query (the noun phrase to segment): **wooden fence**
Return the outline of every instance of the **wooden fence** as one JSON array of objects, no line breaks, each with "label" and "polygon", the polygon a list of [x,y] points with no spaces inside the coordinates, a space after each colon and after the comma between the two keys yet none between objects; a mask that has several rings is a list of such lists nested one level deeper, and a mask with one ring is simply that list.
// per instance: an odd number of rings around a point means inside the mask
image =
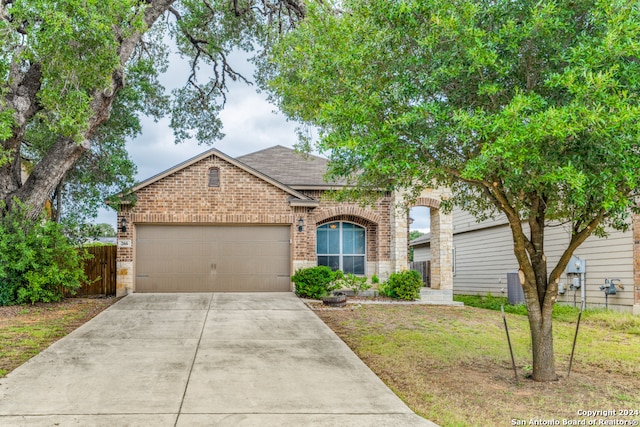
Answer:
[{"label": "wooden fence", "polygon": [[421,274],[423,282],[425,286],[430,287],[430,261],[419,261],[417,262],[410,262],[410,269],[417,271]]},{"label": "wooden fence", "polygon": [[116,262],[117,246],[111,245],[109,246],[101,246],[87,247],[86,250],[94,257],[85,261],[84,270],[88,280],[88,283],[83,284],[76,294],[77,296],[100,295],[115,295],[116,291]]}]

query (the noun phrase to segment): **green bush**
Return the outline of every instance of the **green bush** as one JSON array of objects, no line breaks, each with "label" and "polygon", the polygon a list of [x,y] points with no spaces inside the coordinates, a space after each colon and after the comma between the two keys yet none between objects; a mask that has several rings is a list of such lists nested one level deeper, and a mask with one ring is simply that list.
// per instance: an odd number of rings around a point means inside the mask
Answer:
[{"label": "green bush", "polygon": [[4,216],[0,219],[0,305],[10,305],[41,302],[52,302],[62,300],[65,290],[74,294],[85,278],[82,263],[87,256],[85,252],[79,252],[64,235],[59,224],[41,218],[34,220],[25,218],[23,210],[18,203],[9,213],[0,205],[0,212],[4,212]]},{"label": "green bush", "polygon": [[301,297],[306,298],[319,299],[340,287],[337,281],[344,276],[340,270],[334,272],[330,267],[324,266],[318,266],[316,267],[298,269],[291,279],[296,288],[296,294]]},{"label": "green bush", "polygon": [[379,291],[381,295],[396,299],[407,300],[414,300],[420,298],[420,289],[422,286],[422,280],[420,274],[416,271],[410,270],[406,270],[401,272],[392,273],[387,281],[379,286]]},{"label": "green bush", "polygon": [[349,273],[340,280],[338,284],[343,288],[349,289],[353,291],[355,296],[356,296],[362,291],[370,289],[371,285],[367,283],[367,277],[359,277],[351,273]]}]

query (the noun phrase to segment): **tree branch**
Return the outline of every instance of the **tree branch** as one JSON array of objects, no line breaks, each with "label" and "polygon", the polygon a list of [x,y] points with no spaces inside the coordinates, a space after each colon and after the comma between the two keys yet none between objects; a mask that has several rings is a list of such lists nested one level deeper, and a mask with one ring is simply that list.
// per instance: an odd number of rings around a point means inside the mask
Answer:
[{"label": "tree branch", "polygon": [[561,256],[555,267],[549,276],[549,283],[556,283],[565,269],[570,259],[574,252],[592,233],[602,222],[607,216],[605,210],[601,208],[595,217],[591,220],[587,226],[577,232],[573,231],[569,244]]}]

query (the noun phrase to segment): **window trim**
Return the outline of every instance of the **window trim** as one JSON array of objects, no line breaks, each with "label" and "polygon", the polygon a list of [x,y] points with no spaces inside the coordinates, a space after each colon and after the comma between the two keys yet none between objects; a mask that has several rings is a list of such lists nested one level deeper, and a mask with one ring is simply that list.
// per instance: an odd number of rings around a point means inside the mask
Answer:
[{"label": "window trim", "polygon": [[[344,272],[344,257],[362,257],[363,261],[363,273],[354,275],[359,276],[366,276],[367,266],[367,228],[364,226],[354,222],[350,221],[336,220],[338,221],[329,221],[316,227],[316,265],[318,265],[318,259],[320,256],[329,257],[338,257],[339,261],[338,269]],[[340,253],[328,253],[318,254],[318,230],[322,227],[327,226],[328,229],[331,223],[335,223],[339,224],[339,247]],[[364,231],[364,253],[360,254],[347,254],[343,253],[343,224],[351,224]]]},{"label": "window trim", "polygon": [[[208,176],[207,174],[208,182],[208,188],[219,188],[221,183],[220,176],[220,168],[218,167],[210,167],[208,170]],[[212,182],[212,177],[213,179],[213,185]]]}]

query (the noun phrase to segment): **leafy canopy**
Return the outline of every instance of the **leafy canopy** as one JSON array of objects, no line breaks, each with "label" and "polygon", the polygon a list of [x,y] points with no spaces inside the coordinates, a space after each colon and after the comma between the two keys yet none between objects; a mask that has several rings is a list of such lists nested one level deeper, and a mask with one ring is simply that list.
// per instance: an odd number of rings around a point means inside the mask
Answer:
[{"label": "leafy canopy", "polygon": [[[283,39],[270,58],[273,70],[264,76],[276,102],[291,117],[319,129],[318,149],[330,152],[331,174],[349,177],[356,185],[355,196],[375,195],[377,190],[410,190],[415,197],[425,186],[444,185],[453,189],[453,201],[480,219],[500,213],[508,219],[531,326],[534,381],[557,380],[553,353],[552,310],[557,297],[557,283],[575,249],[593,233],[603,235],[605,224],[623,230],[640,183],[640,8],[635,0],[346,0],[331,4],[319,1],[310,6],[308,19],[294,32]],[[549,269],[545,252],[545,228],[551,220],[564,222],[571,231],[569,242],[556,264]]]},{"label": "leafy canopy", "polygon": [[640,9],[637,2],[622,0],[520,1],[422,0],[391,1],[379,0],[340,1],[341,13],[320,2],[310,5],[308,19],[294,32],[285,37],[270,58],[274,70],[265,76],[274,99],[290,117],[319,128],[319,148],[330,153],[333,174],[350,176],[363,193],[367,188],[419,188],[421,183],[435,182],[453,187],[457,202],[481,218],[506,208],[525,218],[543,204],[545,218],[572,222],[575,234],[586,227],[598,213],[610,224],[620,229],[640,180],[640,104]]},{"label": "leafy canopy", "polygon": [[[95,90],[110,88],[113,70],[121,65],[118,55],[119,41],[144,28],[142,17],[136,0],[122,0],[52,1],[38,0],[34,1],[15,1],[5,10],[11,14],[10,20],[0,20],[0,31],[3,35],[3,42],[0,51],[0,76],[4,82],[17,76],[16,66],[28,67],[30,63],[39,63],[41,74],[38,102],[41,108],[39,117],[51,133],[81,140],[81,132],[85,130],[92,115],[90,94]],[[0,122],[0,137],[8,137],[11,133],[11,127],[16,125],[6,110]],[[113,32],[116,27],[121,33]]]}]

